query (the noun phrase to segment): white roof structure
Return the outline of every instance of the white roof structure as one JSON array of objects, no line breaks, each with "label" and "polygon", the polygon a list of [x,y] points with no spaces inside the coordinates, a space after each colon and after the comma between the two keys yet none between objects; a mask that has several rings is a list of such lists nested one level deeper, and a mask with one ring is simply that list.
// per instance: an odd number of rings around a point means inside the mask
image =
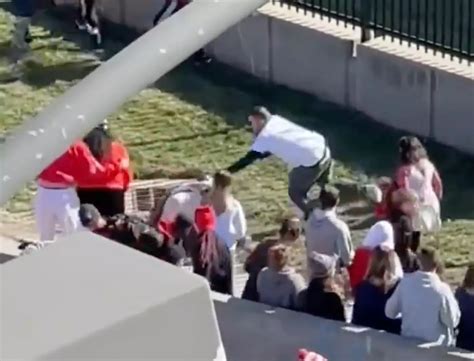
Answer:
[{"label": "white roof structure", "polygon": [[218,327],[208,285],[204,279],[127,247],[88,232],[81,232],[47,247],[40,251],[8,262],[0,267],[1,287],[1,329],[0,360],[110,360],[114,359],[131,360],[224,360]]}]

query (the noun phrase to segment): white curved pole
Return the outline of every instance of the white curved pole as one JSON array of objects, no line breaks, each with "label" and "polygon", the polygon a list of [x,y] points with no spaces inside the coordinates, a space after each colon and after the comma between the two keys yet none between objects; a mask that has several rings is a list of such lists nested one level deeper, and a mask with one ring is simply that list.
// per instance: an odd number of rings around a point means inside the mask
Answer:
[{"label": "white curved pole", "polygon": [[76,140],[82,137],[129,98],[154,82],[205,45],[263,5],[268,0],[196,0],[139,38],[55,100],[37,116],[24,122],[0,146],[0,205],[4,205],[15,193],[23,188],[27,182],[33,179]]}]

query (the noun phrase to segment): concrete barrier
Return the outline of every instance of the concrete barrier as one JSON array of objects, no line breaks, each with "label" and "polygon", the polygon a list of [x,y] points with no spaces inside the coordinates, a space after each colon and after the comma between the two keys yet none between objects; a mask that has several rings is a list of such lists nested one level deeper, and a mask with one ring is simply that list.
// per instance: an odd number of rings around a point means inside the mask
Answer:
[{"label": "concrete barrier", "polygon": [[214,293],[213,298],[222,339],[227,356],[229,360],[261,361],[263,360],[280,361],[296,360],[297,350],[301,348],[306,348],[314,351],[324,356],[330,361],[395,361],[406,360],[429,361],[462,361],[462,355],[466,356],[467,352],[441,347],[433,347],[428,349],[414,340],[369,329],[351,326],[347,324],[317,318],[306,314],[280,309],[275,309],[262,304],[232,298]]},{"label": "concrete barrier", "polygon": [[328,32],[314,30],[316,19],[306,26],[302,26],[299,22],[291,18],[287,19],[271,18],[271,65],[269,66],[272,70],[271,78],[274,83],[287,86],[293,89],[316,95],[329,101],[346,106],[349,64],[353,48],[353,41],[347,38],[335,36]]},{"label": "concrete barrier", "polygon": [[431,134],[430,124],[431,108],[431,69],[421,64],[382,51],[373,45],[362,45],[357,47],[357,57],[354,62],[355,70],[354,93],[351,97],[352,107],[364,113],[377,121],[392,127],[427,137]]},{"label": "concrete barrier", "polygon": [[433,97],[432,101],[433,105],[432,109],[433,113],[433,134],[434,138],[441,143],[449,145],[460,149],[470,154],[474,154],[474,83],[473,78],[465,75],[453,73],[437,69],[433,69]]},{"label": "concrete barrier", "polygon": [[214,57],[225,63],[265,80],[270,80],[271,72],[270,66],[271,62],[270,57],[270,34],[269,29],[271,18],[261,14],[256,14],[244,20],[224,33],[205,49]]}]

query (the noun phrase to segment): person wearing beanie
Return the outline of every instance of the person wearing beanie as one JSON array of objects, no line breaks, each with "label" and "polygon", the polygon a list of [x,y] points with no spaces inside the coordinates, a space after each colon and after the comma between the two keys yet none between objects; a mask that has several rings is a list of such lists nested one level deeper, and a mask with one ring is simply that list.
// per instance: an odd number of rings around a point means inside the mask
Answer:
[{"label": "person wearing beanie", "polygon": [[[358,285],[362,282],[367,272],[372,251],[378,246],[391,251],[395,250],[394,230],[392,224],[387,221],[379,221],[370,228],[360,247],[356,249],[353,261],[349,268],[348,267],[351,288],[354,291]],[[396,274],[395,276],[399,278],[403,277],[403,269],[399,258],[397,255],[395,260],[396,264],[395,270]]]},{"label": "person wearing beanie", "polygon": [[332,166],[331,153],[325,137],[318,133],[304,128],[278,115],[273,115],[265,108],[260,106],[254,108],[248,118],[253,130],[254,140],[250,150],[245,156],[228,167],[227,170],[232,173],[238,172],[258,159],[264,159],[273,154],[282,160],[290,167],[288,192],[291,200],[306,216],[310,210],[307,203],[307,195],[312,186],[317,184],[323,187],[328,183],[330,179]]},{"label": "person wearing beanie", "polygon": [[176,237],[181,239],[187,254],[191,257],[193,268],[193,272],[204,277],[208,280],[211,290],[225,294],[232,294],[232,263],[230,251],[224,242],[218,238],[215,232],[216,222],[216,216],[211,206],[201,206],[196,209],[195,213],[194,222],[187,219],[181,216],[176,219]]},{"label": "person wearing beanie", "polygon": [[311,269],[318,270],[318,272],[313,274],[306,293],[303,297],[303,308],[305,312],[315,316],[337,321],[345,322],[345,311],[341,296],[335,281],[336,264],[337,260],[336,257],[312,252],[309,259],[311,265]]}]

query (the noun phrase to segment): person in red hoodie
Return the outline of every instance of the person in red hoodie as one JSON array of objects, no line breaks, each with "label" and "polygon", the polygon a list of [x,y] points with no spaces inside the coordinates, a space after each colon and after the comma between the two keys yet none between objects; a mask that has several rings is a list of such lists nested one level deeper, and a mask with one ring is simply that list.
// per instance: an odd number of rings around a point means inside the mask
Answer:
[{"label": "person in red hoodie", "polygon": [[54,240],[57,226],[65,233],[71,233],[80,228],[79,211],[80,202],[74,187],[79,183],[90,181],[101,182],[117,175],[123,168],[128,169],[128,159],[123,159],[118,163],[100,164],[94,157],[86,144],[82,141],[77,141],[63,154],[41,172],[37,179],[38,188],[34,203],[34,212],[41,242]]},{"label": "person in red hoodie", "polygon": [[[133,174],[129,167],[121,169],[118,173],[100,179],[86,178],[77,183],[77,191],[81,204],[93,204],[99,211],[104,216],[108,217],[124,213],[125,211],[124,195],[128,188],[133,178]],[[106,120],[104,122],[92,130],[84,139],[90,151],[97,161],[104,167],[111,166],[113,167],[119,165],[124,160],[129,161],[129,156],[127,150],[123,144],[113,139],[108,130],[108,124]]]}]

